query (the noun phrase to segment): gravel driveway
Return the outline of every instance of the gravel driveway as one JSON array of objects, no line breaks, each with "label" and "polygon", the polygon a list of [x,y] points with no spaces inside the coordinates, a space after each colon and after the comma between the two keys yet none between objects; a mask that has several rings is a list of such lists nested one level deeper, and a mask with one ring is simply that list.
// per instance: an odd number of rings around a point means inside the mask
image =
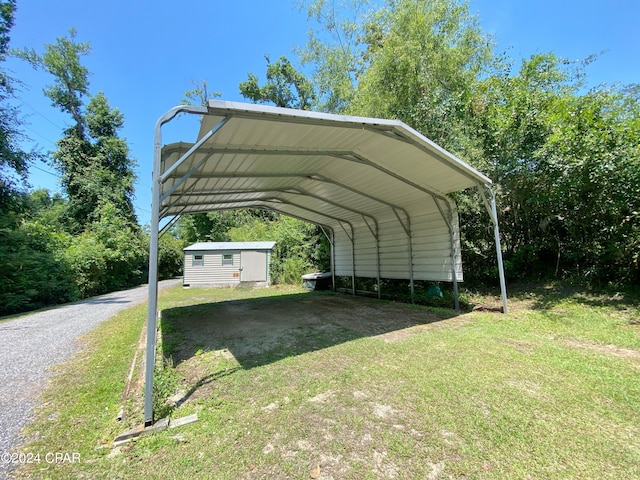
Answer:
[{"label": "gravel driveway", "polygon": [[[20,430],[29,422],[38,397],[46,385],[51,367],[65,361],[79,349],[77,338],[111,317],[121,310],[146,301],[148,290],[147,285],[127,290],[108,294],[61,306],[48,310],[23,316],[14,320],[0,322],[0,455],[8,452],[21,443]],[[11,468],[5,463],[0,462],[0,479],[6,478]],[[182,280],[165,280],[160,283],[160,289],[180,284]]]}]

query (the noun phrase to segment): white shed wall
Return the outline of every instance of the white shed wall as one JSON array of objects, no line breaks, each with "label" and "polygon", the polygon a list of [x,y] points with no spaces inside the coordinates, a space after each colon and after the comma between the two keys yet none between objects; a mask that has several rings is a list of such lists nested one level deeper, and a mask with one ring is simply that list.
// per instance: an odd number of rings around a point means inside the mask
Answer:
[{"label": "white shed wall", "polygon": [[[260,284],[269,285],[270,281],[269,267],[270,251],[239,250],[221,251],[199,250],[185,251],[184,264],[183,285],[188,286],[236,286],[240,284],[242,279],[241,267],[243,260],[245,268],[255,267],[253,271],[262,273],[259,279],[255,274],[250,278]],[[227,254],[233,254],[233,263],[229,265],[223,265],[223,256]],[[194,264],[194,258],[198,255],[203,255],[203,265]],[[251,252],[242,259],[242,254]],[[248,260],[252,265],[247,266]]]},{"label": "white shed wall", "polygon": [[[200,286],[210,285],[231,286],[238,285],[240,282],[239,270],[240,266],[240,251],[229,252],[215,251],[189,251],[185,253],[183,285],[195,286],[202,285]],[[233,265],[222,265],[222,254],[233,254]],[[194,265],[194,256],[203,255],[204,264],[202,266],[198,265]]]}]

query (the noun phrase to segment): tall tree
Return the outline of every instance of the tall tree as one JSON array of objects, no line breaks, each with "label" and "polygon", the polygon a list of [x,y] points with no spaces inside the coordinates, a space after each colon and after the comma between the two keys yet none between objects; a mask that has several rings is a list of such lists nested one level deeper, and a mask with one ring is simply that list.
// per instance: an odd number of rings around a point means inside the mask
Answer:
[{"label": "tall tree", "polygon": [[193,81],[191,82],[194,88],[185,92],[185,96],[182,100],[181,104],[207,106],[209,99],[219,97],[222,95],[219,91],[210,91],[206,80],[199,81]]},{"label": "tall tree", "polygon": [[89,70],[81,64],[81,57],[89,54],[91,49],[90,44],[86,42],[78,44],[75,40],[77,32],[72,27],[68,37],[59,37],[55,44],[46,44],[44,53],[40,56],[34,49],[26,49],[21,52],[21,56],[28,61],[36,68],[42,68],[51,74],[54,78],[54,84],[47,86],[44,90],[45,95],[50,98],[54,107],[59,108],[64,112],[69,113],[74,119],[78,137],[84,140],[85,132],[85,123],[82,110],[84,96],[88,95],[89,82],[88,78]]},{"label": "tall tree", "polygon": [[360,76],[354,97],[348,108],[348,112],[367,116],[400,119],[437,143],[458,154],[466,153],[470,136],[470,109],[474,84],[488,69],[492,56],[491,44],[483,33],[476,18],[470,13],[468,2],[451,0],[392,0],[371,19],[362,38],[367,47],[365,55],[369,64]]},{"label": "tall tree", "polygon": [[[640,277],[640,195],[639,191],[639,87],[586,89],[586,66],[598,56],[591,56],[583,62],[567,62],[551,54],[538,54],[524,61],[517,72],[503,58],[494,54],[490,40],[483,33],[466,0],[388,0],[379,11],[360,17],[360,21],[344,21],[357,11],[352,1],[349,12],[340,11],[338,3],[330,0],[307,1],[309,17],[317,20],[324,30],[314,34],[300,58],[311,63],[324,79],[316,84],[325,108],[331,95],[340,101],[327,109],[359,115],[400,119],[489,175],[495,182],[506,263],[512,275],[575,275],[598,282],[612,280],[639,281]],[[479,201],[467,195],[457,195],[462,227],[463,253],[469,276],[477,278],[494,268],[487,239],[489,221]],[[344,62],[341,76],[330,69],[339,59]]]},{"label": "tall tree", "polygon": [[296,49],[303,65],[308,65],[312,67],[311,79],[316,90],[316,110],[334,113],[341,113],[348,107],[356,91],[359,77],[367,63],[364,38],[369,33],[368,28],[377,24],[371,21],[372,15],[369,9],[371,0],[350,0],[337,2],[333,0],[300,0],[300,8],[307,13],[308,20],[313,22],[317,27],[310,29],[306,46]]},{"label": "tall tree", "polygon": [[[56,222],[47,214],[58,206],[58,198],[52,200],[47,192],[39,191],[29,194],[23,191],[26,181],[28,161],[37,154],[22,152],[17,143],[21,136],[18,110],[8,103],[14,95],[14,85],[17,81],[11,78],[4,69],[0,69],[0,257],[2,261],[0,268],[0,315],[15,313],[77,298],[77,293],[69,267],[61,257],[67,237],[58,233],[50,224]],[[13,25],[16,1],[0,1],[0,63],[5,62],[10,40],[9,34]]]},{"label": "tall tree", "polygon": [[35,67],[44,69],[53,75],[54,83],[45,88],[44,92],[51,100],[54,106],[71,115],[76,124],[64,132],[63,138],[57,142],[57,149],[53,154],[53,164],[62,173],[62,184],[69,198],[69,221],[72,231],[79,232],[85,229],[91,222],[99,219],[100,212],[105,203],[112,203],[120,215],[132,224],[137,223],[132,202],[134,190],[133,186],[135,178],[133,171],[135,163],[129,156],[129,150],[126,142],[118,137],[118,131],[123,127],[123,115],[117,110],[110,107],[104,94],[100,92],[85,103],[85,97],[89,97],[88,69],[82,65],[81,58],[90,52],[90,44],[76,42],[76,32],[72,29],[68,37],[58,38],[55,44],[46,44],[44,54],[40,55],[33,50],[23,52],[22,56],[31,62]]},{"label": "tall tree", "polygon": [[[574,276],[597,283],[607,280],[637,281],[640,271],[638,258],[640,195],[640,152],[637,147],[640,130],[639,102],[632,90],[600,86],[585,93],[585,67],[595,59],[591,57],[582,62],[568,62],[549,53],[535,55],[523,62],[518,72],[512,73],[509,68],[478,83],[473,105],[476,134],[480,141],[485,161],[478,166],[498,183],[501,228],[504,234],[505,256],[514,276]],[[479,246],[472,210],[465,210],[469,215],[462,224],[472,225],[467,231],[467,239]]]},{"label": "tall tree", "polygon": [[266,74],[267,82],[263,87],[259,86],[258,76],[249,72],[247,81],[240,83],[239,88],[242,95],[256,103],[271,103],[279,107],[284,107],[308,110],[312,108],[315,101],[315,92],[312,84],[304,75],[297,71],[286,57],[280,57],[275,63],[271,63],[269,57],[265,56],[267,63],[267,69]]},{"label": "tall tree", "polygon": [[[29,154],[22,151],[17,142],[21,136],[19,118],[17,109],[9,104],[9,99],[13,97],[13,81],[4,69],[0,67],[0,212],[8,207],[7,203],[15,189],[16,175],[22,182],[26,182],[26,177],[29,158],[34,154]],[[5,60],[8,52],[10,39],[10,31],[14,23],[14,15],[16,8],[16,0],[1,0],[0,5],[0,65]]]}]

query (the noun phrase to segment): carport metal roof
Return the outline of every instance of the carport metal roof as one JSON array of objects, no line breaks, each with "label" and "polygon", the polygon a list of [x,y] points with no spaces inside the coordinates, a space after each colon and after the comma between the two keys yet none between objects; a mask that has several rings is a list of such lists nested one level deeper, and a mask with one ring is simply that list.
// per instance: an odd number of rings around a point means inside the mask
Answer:
[{"label": "carport metal roof", "polygon": [[[352,277],[353,292],[357,276],[376,278],[379,286],[381,278],[409,278],[413,290],[413,279],[452,281],[457,295],[457,281],[462,278],[457,210],[448,194],[472,187],[478,188],[493,221],[505,313],[507,307],[495,203],[490,179],[400,121],[337,115],[249,104],[211,100],[207,107],[179,106],[167,112],[156,123],[152,203],[145,409],[145,423],[152,422],[151,400],[157,308],[157,245],[159,220],[173,216],[167,227],[183,214],[242,208],[259,208],[276,211],[323,226],[331,233],[333,273]],[[162,146],[161,127],[182,112],[201,115],[201,126],[196,143],[181,142]]]}]

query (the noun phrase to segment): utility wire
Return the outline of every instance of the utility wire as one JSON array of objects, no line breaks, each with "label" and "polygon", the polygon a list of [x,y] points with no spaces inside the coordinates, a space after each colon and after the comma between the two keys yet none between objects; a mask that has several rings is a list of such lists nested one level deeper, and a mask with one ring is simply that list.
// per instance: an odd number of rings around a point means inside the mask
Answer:
[{"label": "utility wire", "polygon": [[28,130],[32,132],[34,134],[51,144],[51,145],[55,145],[55,142],[54,142],[28,126],[25,125],[24,127]]},{"label": "utility wire", "polygon": [[44,169],[35,165],[36,164],[31,164],[30,167],[34,168],[48,174],[53,176],[59,179],[63,178],[59,175],[50,171]]},{"label": "utility wire", "polygon": [[[30,167],[31,167],[48,174],[57,178],[59,179],[63,178],[60,175],[42,168],[32,163],[31,162]],[[140,207],[140,206],[135,203],[134,202],[134,207],[138,210],[139,210],[143,211],[147,213],[151,213],[151,211],[145,208]]]},{"label": "utility wire", "polygon": [[44,115],[35,108],[21,99],[20,102],[25,106],[29,108],[35,112],[38,115],[57,128],[61,129],[59,130],[63,130],[66,128],[60,126]]}]

